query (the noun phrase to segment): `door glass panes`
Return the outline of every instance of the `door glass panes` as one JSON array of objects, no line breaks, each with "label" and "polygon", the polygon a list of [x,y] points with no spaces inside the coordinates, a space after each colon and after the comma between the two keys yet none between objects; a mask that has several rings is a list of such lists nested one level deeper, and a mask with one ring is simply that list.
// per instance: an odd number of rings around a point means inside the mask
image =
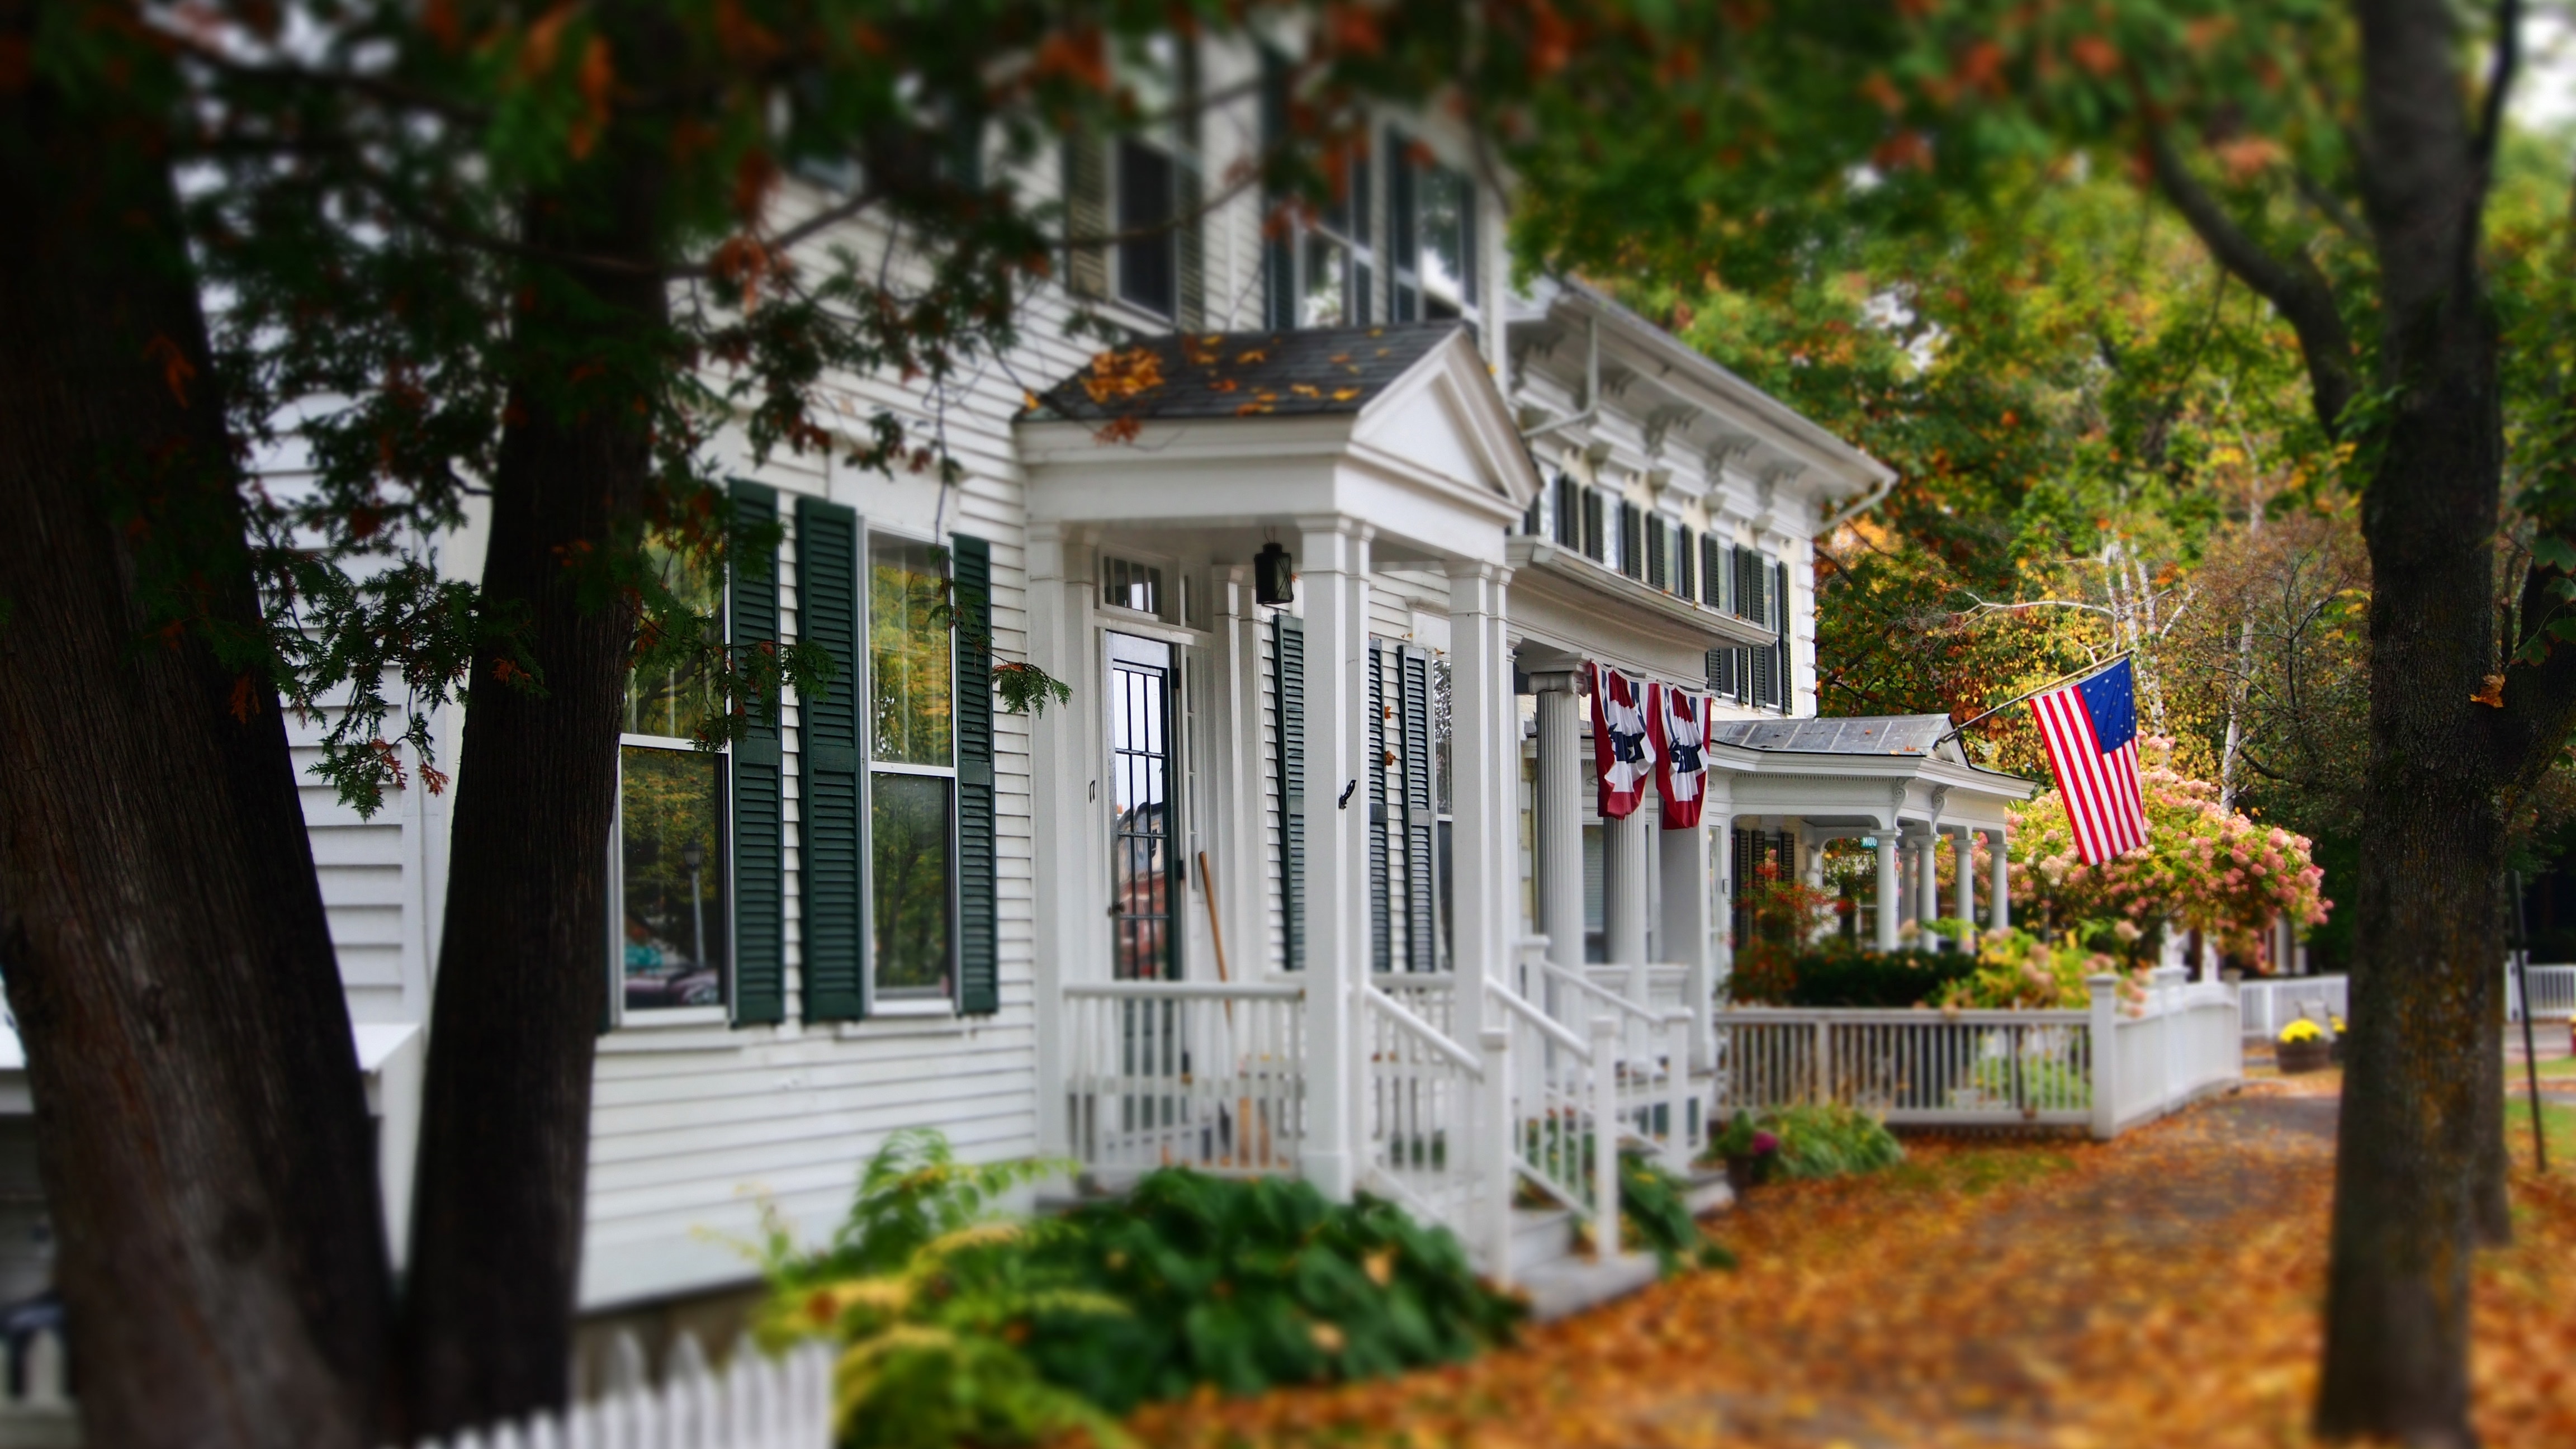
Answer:
[{"label": "door glass panes", "polygon": [[622,998],[627,1011],[722,1004],[730,931],[721,830],[724,756],[711,752],[625,744],[621,747],[619,804]]},{"label": "door glass panes", "polygon": [[1159,642],[1111,635],[1111,708],[1113,973],[1121,980],[1175,979],[1179,976],[1172,907],[1176,898],[1177,845],[1173,833],[1172,683],[1171,650]]},{"label": "door glass panes", "polygon": [[[693,658],[675,666],[629,672],[623,733],[690,739],[717,702],[705,659]],[[647,538],[645,559],[686,607],[712,623],[719,619],[722,605],[721,576],[714,571],[692,567],[686,556],[661,540]]]},{"label": "door glass panes", "polygon": [[872,711],[871,758],[878,762],[948,767],[952,765],[953,664],[943,576],[932,546],[909,540],[877,536],[870,541],[869,645],[871,672],[869,695]]},{"label": "door glass panes", "polygon": [[876,986],[879,996],[945,996],[949,993],[953,928],[952,837],[952,780],[946,776],[879,772],[871,778],[872,895]]}]

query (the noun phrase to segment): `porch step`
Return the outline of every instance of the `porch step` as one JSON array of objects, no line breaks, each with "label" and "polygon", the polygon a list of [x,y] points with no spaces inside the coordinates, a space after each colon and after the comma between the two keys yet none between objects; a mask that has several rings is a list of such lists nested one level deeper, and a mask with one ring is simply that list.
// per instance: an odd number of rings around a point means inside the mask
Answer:
[{"label": "porch step", "polygon": [[1512,1215],[1512,1261],[1516,1271],[1546,1265],[1573,1256],[1575,1216],[1570,1210],[1559,1207],[1539,1208],[1514,1208]]},{"label": "porch step", "polygon": [[1688,1175],[1685,1202],[1694,1219],[1714,1212],[1731,1209],[1735,1203],[1735,1197],[1728,1182],[1724,1168],[1720,1165],[1715,1167],[1696,1167]]},{"label": "porch step", "polygon": [[1516,1285],[1529,1299],[1533,1321],[1550,1322],[1639,1291],[1655,1282],[1659,1275],[1657,1260],[1650,1254],[1632,1254],[1604,1261],[1574,1256],[1570,1252],[1556,1261],[1523,1268],[1515,1274]]}]

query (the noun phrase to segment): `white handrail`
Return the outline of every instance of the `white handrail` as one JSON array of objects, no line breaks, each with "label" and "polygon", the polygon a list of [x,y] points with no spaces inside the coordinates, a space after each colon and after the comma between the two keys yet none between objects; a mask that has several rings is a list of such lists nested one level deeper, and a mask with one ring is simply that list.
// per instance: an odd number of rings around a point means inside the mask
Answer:
[{"label": "white handrail", "polygon": [[1650,1025],[1660,1025],[1676,1017],[1689,1018],[1688,1008],[1668,1008],[1660,1011],[1632,1001],[1591,981],[1584,975],[1552,962],[1538,962],[1542,975],[1565,984],[1621,1013]]},{"label": "white handrail", "polygon": [[1457,1043],[1389,995],[1373,985],[1363,983],[1361,987],[1363,1000],[1476,1080],[1481,1081],[1484,1073],[1481,1059]]},{"label": "white handrail", "polygon": [[1522,1019],[1550,1041],[1588,1065],[1593,1060],[1589,1044],[1499,981],[1489,980],[1483,987],[1488,999],[1499,1003]]},{"label": "white handrail", "polygon": [[1298,1000],[1304,995],[1304,986],[1295,984],[1228,983],[1201,981],[1115,981],[1065,984],[1061,989],[1067,997],[1164,1000],[1205,999]]}]

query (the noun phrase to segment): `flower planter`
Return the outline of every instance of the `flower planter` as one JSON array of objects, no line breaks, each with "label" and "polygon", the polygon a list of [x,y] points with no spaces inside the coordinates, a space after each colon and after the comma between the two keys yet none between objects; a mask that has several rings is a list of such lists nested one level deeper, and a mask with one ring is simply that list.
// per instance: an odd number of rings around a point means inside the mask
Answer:
[{"label": "flower planter", "polygon": [[2332,1064],[2334,1044],[2330,1039],[2321,1037],[2312,1040],[2276,1043],[2276,1058],[2278,1069],[2282,1075],[2296,1075],[2323,1069]]},{"label": "flower planter", "polygon": [[1737,1198],[1741,1199],[1754,1187],[1768,1181],[1773,1159],[1776,1153],[1730,1155],[1724,1160],[1728,1185]]}]

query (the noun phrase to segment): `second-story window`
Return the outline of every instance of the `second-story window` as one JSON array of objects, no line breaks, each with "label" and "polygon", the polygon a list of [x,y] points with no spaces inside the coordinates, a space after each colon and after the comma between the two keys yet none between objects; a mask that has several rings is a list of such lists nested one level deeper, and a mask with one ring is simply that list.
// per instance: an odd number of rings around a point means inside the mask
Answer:
[{"label": "second-story window", "polygon": [[1366,324],[1372,320],[1371,300],[1376,283],[1373,244],[1372,166],[1363,154],[1349,160],[1343,192],[1305,232],[1300,251],[1298,321],[1300,326],[1319,327]]},{"label": "second-story window", "polygon": [[1478,320],[1477,199],[1473,180],[1464,172],[1426,158],[1419,145],[1392,131],[1389,136],[1389,239],[1394,281],[1393,314],[1396,320],[1459,318]]},{"label": "second-story window", "polygon": [[929,545],[883,533],[869,538],[868,574],[870,882],[875,997],[945,999],[953,990],[955,902],[954,837],[955,832],[954,667],[951,632],[943,616],[942,567]]},{"label": "second-story window", "polygon": [[1116,245],[1115,284],[1119,300],[1161,317],[1172,317],[1177,314],[1179,265],[1176,217],[1176,165],[1170,154],[1145,140],[1121,137],[1115,148],[1115,230],[1121,238]]}]

